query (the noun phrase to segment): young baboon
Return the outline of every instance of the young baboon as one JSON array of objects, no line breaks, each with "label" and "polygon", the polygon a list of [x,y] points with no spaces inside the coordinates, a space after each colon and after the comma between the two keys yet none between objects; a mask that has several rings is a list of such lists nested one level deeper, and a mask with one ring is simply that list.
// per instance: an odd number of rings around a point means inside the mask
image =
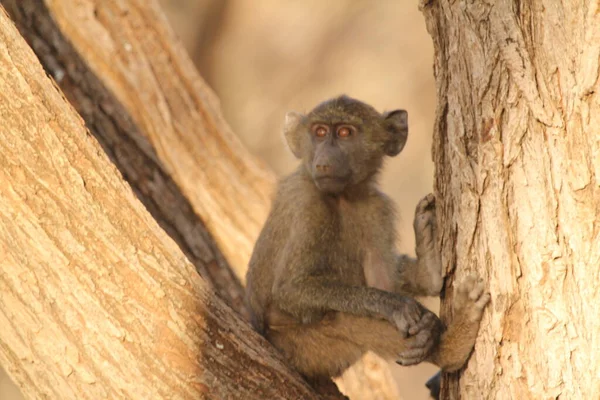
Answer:
[{"label": "young baboon", "polygon": [[395,157],[404,147],[408,132],[406,111],[398,110],[381,114],[371,106],[346,96],[341,96],[322,103],[307,114],[288,113],[283,133],[291,150],[302,162],[295,172],[280,181],[270,214],[256,243],[247,274],[247,299],[251,309],[253,326],[281,351],[290,363],[308,378],[314,380],[337,376],[369,350],[406,366],[429,360],[448,372],[460,368],[469,356],[475,341],[483,311],[490,297],[477,277],[469,276],[455,287],[453,323],[444,331],[438,318],[415,300],[414,295],[438,295],[442,286],[440,255],[435,245],[435,204],[433,195],[428,195],[417,205],[414,223],[417,259],[397,254],[395,248],[396,235],[393,203],[377,187],[376,177],[385,156]]}]

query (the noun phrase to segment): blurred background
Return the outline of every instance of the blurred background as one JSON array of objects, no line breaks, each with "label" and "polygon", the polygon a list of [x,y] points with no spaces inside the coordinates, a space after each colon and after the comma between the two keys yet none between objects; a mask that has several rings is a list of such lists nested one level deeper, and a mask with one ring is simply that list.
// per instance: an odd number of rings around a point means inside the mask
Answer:
[{"label": "blurred background", "polygon": [[[413,213],[418,200],[432,191],[433,165],[431,158],[431,144],[435,107],[435,90],[433,76],[433,47],[416,1],[381,0],[377,1],[363,0],[159,0],[174,30],[178,34],[203,77],[219,96],[225,117],[246,146],[257,156],[267,162],[278,175],[289,173],[298,164],[285,147],[280,131],[285,113],[290,110],[307,111],[323,100],[344,93],[374,105],[379,111],[403,108],[409,112],[409,137],[406,147],[399,156],[388,161],[381,179],[383,188],[397,203],[400,214],[398,221],[402,242],[398,244],[401,251],[414,255]],[[428,399],[424,383],[437,369],[432,366],[401,367],[392,363],[392,369],[404,399]],[[18,400],[23,399],[7,377],[0,369],[0,400]],[[434,299],[425,299],[425,304],[437,313],[438,302]]]}]

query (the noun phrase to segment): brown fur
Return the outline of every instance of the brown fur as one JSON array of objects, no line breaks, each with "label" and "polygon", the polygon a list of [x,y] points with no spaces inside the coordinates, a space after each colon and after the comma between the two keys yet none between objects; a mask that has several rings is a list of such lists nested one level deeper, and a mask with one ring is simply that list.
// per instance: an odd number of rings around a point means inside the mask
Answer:
[{"label": "brown fur", "polygon": [[[380,114],[364,103],[343,96],[321,104],[307,115],[291,114],[286,122],[285,134],[291,149],[304,162],[295,172],[281,181],[270,214],[258,239],[251,259],[247,279],[247,297],[252,313],[254,327],[269,339],[302,374],[313,379],[337,376],[369,350],[406,365],[428,360],[447,370],[461,368],[472,349],[483,310],[490,298],[476,278],[470,277],[459,286],[455,300],[455,320],[445,332],[438,318],[415,300],[414,295],[438,295],[442,285],[440,257],[435,247],[435,212],[433,195],[428,195],[417,207],[414,224],[417,246],[417,260],[396,253],[395,209],[389,198],[378,190],[375,178],[385,155],[394,156],[402,149],[407,136],[406,113],[402,111]],[[353,133],[349,138],[336,136],[340,126],[349,126]],[[316,136],[316,126],[328,131],[326,136]]]}]

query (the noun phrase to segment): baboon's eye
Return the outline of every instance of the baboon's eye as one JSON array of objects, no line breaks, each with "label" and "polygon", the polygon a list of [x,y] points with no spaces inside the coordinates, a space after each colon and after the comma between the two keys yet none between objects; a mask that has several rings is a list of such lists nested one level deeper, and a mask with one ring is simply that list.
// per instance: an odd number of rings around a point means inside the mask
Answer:
[{"label": "baboon's eye", "polygon": [[313,128],[314,135],[321,138],[326,136],[328,134],[329,130],[326,126],[322,125],[315,125]]},{"label": "baboon's eye", "polygon": [[338,137],[344,138],[349,137],[352,133],[352,131],[350,127],[346,126],[342,126],[338,128],[337,133]]}]

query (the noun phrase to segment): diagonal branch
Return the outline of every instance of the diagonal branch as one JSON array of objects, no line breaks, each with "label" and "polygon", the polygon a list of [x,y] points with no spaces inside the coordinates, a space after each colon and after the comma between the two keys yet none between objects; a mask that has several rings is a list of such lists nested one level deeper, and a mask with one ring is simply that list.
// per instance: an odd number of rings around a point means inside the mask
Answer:
[{"label": "diagonal branch", "polygon": [[165,398],[191,399],[208,398],[316,398],[296,373],[289,371],[279,358],[202,280],[174,243],[159,227],[121,178],[96,141],[89,136],[80,118],[45,74],[34,54],[0,7],[0,183],[0,361],[28,398],[89,399],[108,398],[120,399]]},{"label": "diagonal branch", "polygon": [[[52,75],[150,212],[177,243],[188,258],[229,304],[245,315],[239,281],[243,281],[252,246],[268,210],[275,177],[244,150],[223,119],[216,99],[199,76],[153,1],[123,0],[93,1],[66,1],[2,0],[47,71]],[[342,384],[352,398],[397,398],[397,391],[385,362],[371,354],[367,362],[358,364],[349,375],[351,380]],[[233,275],[219,252],[223,252],[233,269]]]}]

